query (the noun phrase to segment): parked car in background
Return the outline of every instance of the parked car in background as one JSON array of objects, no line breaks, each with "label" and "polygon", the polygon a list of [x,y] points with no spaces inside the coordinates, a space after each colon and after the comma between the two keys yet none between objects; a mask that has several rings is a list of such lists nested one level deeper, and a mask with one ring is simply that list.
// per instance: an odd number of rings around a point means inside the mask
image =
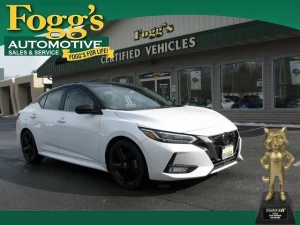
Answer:
[{"label": "parked car in background", "polygon": [[[236,126],[229,120],[218,112],[202,107],[175,106],[164,98],[149,89],[131,84],[113,83],[76,83],[59,86],[40,96],[17,114],[16,133],[25,160],[30,164],[38,163],[47,157],[103,171],[110,173],[117,184],[126,189],[135,189],[141,186],[145,179],[164,181],[171,181],[205,177],[229,168],[242,160],[241,151],[242,140]],[[43,166],[36,169],[42,170]]]},{"label": "parked car in background", "polygon": [[[224,98],[221,102],[221,108],[224,109],[230,109],[231,107],[235,102],[233,100],[225,98],[225,100]],[[209,104],[205,107],[212,109],[212,104]]]},{"label": "parked car in background", "polygon": [[275,102],[274,102],[275,104],[275,108],[286,108],[289,101],[287,98],[280,98],[280,96],[275,96]]},{"label": "parked car in background", "polygon": [[300,99],[296,97],[292,97],[280,98],[280,96],[276,96],[275,99],[275,108],[300,108]]},{"label": "parked car in background", "polygon": [[300,108],[300,99],[295,99],[297,98],[293,99],[292,99],[288,101],[285,108]]},{"label": "parked car in background", "polygon": [[224,96],[224,98],[229,99],[230,99],[235,102],[239,102],[237,101],[241,100],[241,97],[237,96],[232,96],[226,95],[228,96]]},{"label": "parked car in background", "polygon": [[257,99],[261,100],[261,97],[257,95],[244,95],[243,99],[244,98],[250,98]]},{"label": "parked car in background", "polygon": [[257,98],[254,98],[246,97],[235,103],[231,106],[232,109],[236,108],[240,109],[241,108],[261,108],[263,107],[262,100]]},{"label": "parked car in background", "polygon": [[263,106],[263,101],[261,97],[257,95],[245,95],[244,98],[248,98],[253,99],[253,102],[258,102],[254,104],[258,104],[258,108],[262,108]]}]

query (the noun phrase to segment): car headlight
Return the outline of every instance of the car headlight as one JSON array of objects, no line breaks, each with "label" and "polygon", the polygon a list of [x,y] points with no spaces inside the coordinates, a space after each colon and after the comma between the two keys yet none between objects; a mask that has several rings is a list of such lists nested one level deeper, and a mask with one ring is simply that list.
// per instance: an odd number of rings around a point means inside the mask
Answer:
[{"label": "car headlight", "polygon": [[141,131],[148,137],[154,140],[167,143],[187,144],[190,144],[198,140],[196,137],[188,135],[184,135],[180,134],[172,133],[161,131],[153,130],[145,128],[140,128]]}]

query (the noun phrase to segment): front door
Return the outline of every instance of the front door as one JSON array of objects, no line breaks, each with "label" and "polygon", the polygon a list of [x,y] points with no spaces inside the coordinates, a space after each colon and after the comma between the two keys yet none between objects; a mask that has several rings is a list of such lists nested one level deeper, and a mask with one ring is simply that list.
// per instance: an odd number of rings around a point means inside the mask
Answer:
[{"label": "front door", "polygon": [[80,105],[95,105],[95,103],[86,91],[80,88],[72,88],[68,90],[64,104],[63,110],[61,110],[61,123],[59,127],[59,132],[61,139],[59,147],[59,154],[72,158],[84,160],[93,163],[99,163],[99,158],[100,154],[99,145],[100,136],[99,132],[101,115],[82,114],[78,114],[75,112],[75,108]]}]

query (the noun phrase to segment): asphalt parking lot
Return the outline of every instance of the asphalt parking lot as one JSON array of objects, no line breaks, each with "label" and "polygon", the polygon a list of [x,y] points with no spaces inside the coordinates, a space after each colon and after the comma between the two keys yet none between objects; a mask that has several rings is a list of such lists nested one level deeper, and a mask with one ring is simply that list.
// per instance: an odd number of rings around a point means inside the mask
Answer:
[{"label": "asphalt parking lot", "polygon": [[[213,176],[203,179],[166,183],[150,182],[143,190],[133,191],[124,190],[118,187],[107,173],[70,164],[47,158],[39,165],[27,165],[24,160],[20,148],[16,143],[15,119],[0,118],[0,210],[186,210],[258,210],[263,191],[267,191],[267,185],[262,182],[261,177],[268,174],[261,167],[259,159],[265,150],[262,144],[263,140],[263,127],[249,127],[243,126],[239,128],[243,143],[242,155],[244,160],[236,165]],[[296,157],[296,164],[286,174],[286,191],[293,197],[294,210],[300,210],[300,162],[300,129],[288,128],[288,139],[291,146],[287,149]]]}]

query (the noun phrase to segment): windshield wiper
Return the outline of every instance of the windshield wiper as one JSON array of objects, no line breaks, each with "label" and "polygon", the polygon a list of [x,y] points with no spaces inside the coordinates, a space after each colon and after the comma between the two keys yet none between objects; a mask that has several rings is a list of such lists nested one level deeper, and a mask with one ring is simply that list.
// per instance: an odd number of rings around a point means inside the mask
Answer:
[{"label": "windshield wiper", "polygon": [[166,106],[160,106],[156,108],[167,108],[178,107],[182,107],[185,105],[179,104],[178,105]]},{"label": "windshield wiper", "polygon": [[160,107],[156,107],[159,108],[170,108],[175,106],[158,106]]}]

